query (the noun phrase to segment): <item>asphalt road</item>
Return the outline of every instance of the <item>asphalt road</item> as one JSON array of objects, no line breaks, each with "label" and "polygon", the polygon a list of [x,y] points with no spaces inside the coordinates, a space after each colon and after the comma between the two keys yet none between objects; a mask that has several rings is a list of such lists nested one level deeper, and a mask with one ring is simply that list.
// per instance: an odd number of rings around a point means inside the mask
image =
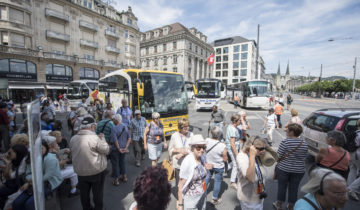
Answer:
[{"label": "asphalt road", "polygon": [[[127,183],[122,183],[117,187],[112,185],[111,177],[107,175],[105,183],[104,204],[106,210],[127,210],[134,200],[132,192],[133,183],[142,170],[151,164],[148,159],[144,160],[139,168],[135,166],[134,157],[130,147],[130,152],[127,156],[126,160],[127,168],[127,173],[129,180]],[[298,109],[300,118],[303,119],[313,111],[323,108],[348,107],[360,107],[360,101],[345,101],[342,99],[316,99],[298,96],[295,95],[292,107]],[[208,202],[207,209],[241,209],[236,196],[236,191],[230,188],[229,176],[225,175],[222,185],[221,195],[223,202],[215,207]],[[192,128],[193,134],[201,134],[207,138],[208,122],[211,113],[206,111],[198,112],[194,111],[194,100],[189,105],[189,118]],[[263,124],[265,115],[267,114],[267,110],[245,110],[249,121],[251,125],[250,135],[260,135],[260,129]],[[268,196],[264,202],[264,209],[273,209],[272,202],[276,200],[277,186],[277,182],[272,180],[273,167],[268,169],[266,187]],[[62,195],[61,200],[61,207],[65,210],[76,210],[81,209],[80,197],[68,198]],[[220,106],[225,112],[228,123],[232,114],[241,110],[240,108],[234,109],[232,105],[227,103],[226,101],[222,101]],[[274,137],[274,150],[279,144],[285,137],[285,133],[281,130],[277,130],[273,133]],[[349,200],[345,209],[358,209],[356,206],[360,203]],[[175,209],[176,201],[173,190],[172,199],[167,209]],[[287,122],[290,117],[289,111],[285,111],[282,117],[283,125]],[[59,114],[57,118],[62,120],[66,126],[65,114]],[[209,202],[212,197],[212,186],[211,184],[207,198]],[[68,131],[64,128],[63,133],[68,138],[70,137]],[[168,151],[164,151],[161,159],[166,158]],[[306,175],[302,180],[301,185],[307,181]],[[305,194],[299,192],[299,198]],[[111,167],[109,162],[108,169]]]}]

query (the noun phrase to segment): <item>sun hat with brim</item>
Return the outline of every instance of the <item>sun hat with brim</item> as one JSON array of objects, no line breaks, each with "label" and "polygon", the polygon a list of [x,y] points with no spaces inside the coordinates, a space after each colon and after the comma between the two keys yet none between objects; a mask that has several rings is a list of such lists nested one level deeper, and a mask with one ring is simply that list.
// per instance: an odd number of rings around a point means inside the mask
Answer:
[{"label": "sun hat with brim", "polygon": [[95,120],[91,117],[87,117],[83,119],[81,123],[82,125],[86,125],[95,123]]},{"label": "sun hat with brim", "polygon": [[205,145],[206,143],[206,142],[203,137],[202,135],[198,134],[196,135],[194,135],[191,137],[189,145]]},{"label": "sun hat with brim", "polygon": [[141,111],[140,110],[136,110],[135,113],[135,115],[140,114],[141,114]]}]

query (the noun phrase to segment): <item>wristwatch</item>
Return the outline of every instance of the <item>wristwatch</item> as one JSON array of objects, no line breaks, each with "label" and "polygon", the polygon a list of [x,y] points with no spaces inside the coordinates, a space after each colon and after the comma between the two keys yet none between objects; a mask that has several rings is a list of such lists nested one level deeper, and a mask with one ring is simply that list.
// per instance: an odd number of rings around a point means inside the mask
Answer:
[{"label": "wristwatch", "polygon": [[179,203],[178,203],[177,205],[179,206],[183,206],[182,202],[181,204]]}]

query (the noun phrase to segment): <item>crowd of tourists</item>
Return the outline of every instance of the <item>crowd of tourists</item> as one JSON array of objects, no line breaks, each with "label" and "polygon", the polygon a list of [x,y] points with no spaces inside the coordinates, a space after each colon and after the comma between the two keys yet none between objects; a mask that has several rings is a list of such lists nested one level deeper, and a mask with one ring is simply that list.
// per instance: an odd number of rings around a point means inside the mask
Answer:
[{"label": "crowd of tourists", "polygon": [[[346,137],[340,131],[330,131],[326,137],[329,148],[320,150],[315,162],[310,168],[306,168],[308,149],[306,141],[300,137],[303,131],[298,113],[295,109],[291,109],[291,119],[282,126],[281,117],[284,111],[283,107],[277,99],[265,118],[263,132],[267,134],[267,138],[248,135],[251,127],[244,110],[234,114],[227,120],[222,110],[214,105],[209,122],[209,138],[190,132],[190,123],[188,119],[183,118],[178,121],[178,131],[172,134],[169,140],[164,136],[164,127],[157,112],[153,112],[151,120],[147,121],[139,110],[132,110],[123,98],[121,108],[113,110],[112,105],[97,101],[87,104],[85,98],[78,104],[70,106],[70,111],[67,115],[67,126],[71,133],[71,139],[64,139],[63,122],[57,119],[55,105],[45,98],[41,102],[41,125],[44,195],[48,197],[61,186],[64,180],[69,179],[71,187],[68,196],[72,197],[80,195],[83,210],[102,210],[104,206],[103,201],[105,177],[109,174],[112,178],[114,188],[128,181],[126,157],[130,155],[129,150],[132,144],[134,166],[140,167],[146,158],[151,159],[151,165],[145,169],[135,181],[133,190],[134,200],[129,210],[166,209],[171,199],[171,184],[168,178],[169,173],[174,172],[176,206],[177,210],[196,209],[206,210],[208,189],[213,182],[211,205],[217,205],[222,202],[221,191],[224,172],[230,175],[230,188],[235,190],[242,210],[263,209],[264,201],[267,197],[267,181],[272,178],[277,180],[277,199],[273,203],[274,209],[324,209],[343,208],[348,198],[358,199],[360,182],[358,176],[359,167],[357,166],[354,180],[350,186],[345,185],[349,175],[350,155],[360,156],[359,148],[353,155],[343,149]],[[0,122],[2,150],[7,152],[0,158],[1,177],[5,179],[0,188],[0,209],[35,209],[32,182],[32,173],[30,164],[28,131],[26,119],[21,129],[16,129],[15,112],[11,111],[14,105],[10,102],[0,101]],[[277,151],[273,149],[273,130],[283,128],[287,137],[281,141]],[[171,164],[170,168],[161,167],[160,156],[167,148],[168,158]],[[307,171],[310,178],[301,189],[306,195],[302,198],[298,198],[299,184]],[[268,174],[266,168],[275,165],[274,175]],[[360,149],[360,131],[355,139]],[[360,120],[357,125],[360,130]]]}]

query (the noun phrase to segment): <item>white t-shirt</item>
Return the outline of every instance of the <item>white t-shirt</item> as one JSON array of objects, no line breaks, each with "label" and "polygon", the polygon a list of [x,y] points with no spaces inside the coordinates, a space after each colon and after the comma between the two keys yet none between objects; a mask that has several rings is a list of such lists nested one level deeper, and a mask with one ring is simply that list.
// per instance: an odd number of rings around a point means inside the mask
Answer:
[{"label": "white t-shirt", "polygon": [[[213,164],[214,166],[214,168],[224,168],[225,165],[224,162],[222,154],[226,147],[226,145],[225,144],[218,141],[219,140],[215,140],[208,138],[207,137],[206,142],[207,142],[206,147],[208,151],[211,147],[212,149],[208,152],[206,153],[206,157],[207,163]],[[213,146],[217,143],[219,143],[215,146]]]},{"label": "white t-shirt", "polygon": [[129,209],[129,210],[133,210],[134,207],[137,206],[137,202],[135,200],[131,205]]},{"label": "white t-shirt", "polygon": [[276,124],[276,120],[275,122],[276,118],[276,117],[274,113],[270,115],[269,114],[266,116],[267,120],[267,124],[265,125],[270,126],[275,126]]}]

